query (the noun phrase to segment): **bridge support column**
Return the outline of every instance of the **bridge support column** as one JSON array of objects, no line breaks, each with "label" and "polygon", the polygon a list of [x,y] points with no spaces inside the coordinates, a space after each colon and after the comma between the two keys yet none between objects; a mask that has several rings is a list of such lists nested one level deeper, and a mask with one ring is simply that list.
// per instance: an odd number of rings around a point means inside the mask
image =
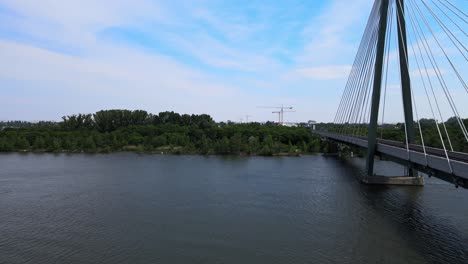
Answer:
[{"label": "bridge support column", "polygon": [[329,141],[328,144],[328,153],[331,154],[336,154],[340,152],[339,149],[339,147],[337,143],[333,141]]},{"label": "bridge support column", "polygon": [[394,177],[384,176],[369,176],[361,178],[361,182],[371,185],[395,185],[416,186],[424,186],[424,178],[422,177],[409,177],[401,176],[403,177],[398,176]]},{"label": "bridge support column", "polygon": [[389,0],[382,0],[380,8],[380,16],[378,36],[376,57],[375,64],[375,71],[374,76],[372,97],[371,114],[368,135],[368,149],[366,165],[367,173],[370,176],[374,175],[374,159],[376,147],[377,135],[377,124],[378,118],[381,93],[382,75],[384,55],[388,13]]},{"label": "bridge support column", "polygon": [[[396,3],[397,9],[396,13],[397,17],[397,30],[398,34],[399,56],[401,83],[403,103],[404,110],[405,124],[407,143],[413,145],[415,136],[414,129],[414,123],[412,105],[412,100],[411,85],[409,71],[407,41],[406,28],[404,0],[397,0]],[[417,175],[417,171],[410,168],[408,172],[409,176]]]}]

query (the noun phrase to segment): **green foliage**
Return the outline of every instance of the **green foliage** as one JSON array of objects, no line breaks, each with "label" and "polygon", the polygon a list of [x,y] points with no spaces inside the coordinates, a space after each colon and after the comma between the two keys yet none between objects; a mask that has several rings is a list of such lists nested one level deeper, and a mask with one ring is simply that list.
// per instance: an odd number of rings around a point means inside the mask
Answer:
[{"label": "green foliage", "polygon": [[63,122],[61,123],[61,127],[66,130],[90,129],[94,128],[94,122],[91,114],[79,114],[77,115],[67,116],[62,117]]},{"label": "green foliage", "polygon": [[92,136],[88,136],[88,137],[81,138],[81,146],[83,150],[88,152],[92,152],[96,151],[96,145],[94,140]]},{"label": "green foliage", "polygon": [[[270,135],[268,143],[272,149],[275,141],[288,141],[301,138],[307,142],[311,136],[309,132],[304,129],[300,131],[294,128],[284,128],[269,124],[265,125],[255,124],[242,125],[231,123],[217,125],[209,115],[190,115],[171,112],[163,112],[156,115],[149,114],[145,111],[113,110],[108,110],[90,114],[83,114],[64,116],[60,123],[48,122],[31,123],[18,121],[2,123],[2,130],[0,130],[0,151],[21,151],[26,150],[59,152],[63,151],[70,152],[106,152],[123,150],[140,151],[148,151],[176,153],[223,154],[244,154],[257,155],[261,153],[262,143],[259,139]],[[275,145],[283,144],[279,142]]]},{"label": "green foliage", "polygon": [[0,138],[0,152],[7,152],[15,150],[14,144],[7,138]]},{"label": "green foliage", "polygon": [[249,136],[247,144],[248,144],[248,154],[253,155],[259,153],[261,145],[260,144],[258,137],[253,136]]},{"label": "green foliage", "polygon": [[38,150],[42,150],[46,148],[46,142],[42,136],[38,136],[35,140],[33,146],[34,149]]},{"label": "green foliage", "polygon": [[[27,150],[57,152],[108,152],[121,150],[173,153],[187,153],[233,155],[296,155],[301,153],[325,152],[328,148],[327,142],[312,134],[309,128],[305,125],[298,127],[286,127],[271,123],[262,124],[258,123],[238,124],[231,122],[215,123],[209,115],[196,115],[180,114],[173,112],[164,112],[154,115],[141,110],[132,111],[128,110],[106,110],[91,114],[81,114],[64,117],[62,123],[46,122],[32,123],[17,121],[0,123],[0,151],[6,152]],[[445,124],[450,135],[454,150],[468,152],[468,146],[458,126],[458,120],[451,118]],[[442,147],[435,120],[423,119],[419,122],[423,129],[426,146]],[[403,124],[385,125],[383,132],[384,138],[403,142],[405,138]],[[317,124],[317,128],[332,130],[342,128],[331,124]],[[362,134],[366,133],[367,127],[363,126],[358,129]],[[415,131],[416,141],[420,143],[419,131]],[[444,143],[448,146],[448,140],[444,136]],[[439,129],[444,129],[441,123]],[[464,122],[468,125],[466,118]]]},{"label": "green foliage", "polygon": [[15,148],[21,150],[26,150],[30,148],[30,144],[28,140],[25,138],[21,136],[17,138],[15,144]]},{"label": "green foliage", "polygon": [[215,146],[215,152],[218,154],[225,155],[230,153],[230,142],[228,138],[227,137],[223,137],[221,140],[217,141],[217,142]]},{"label": "green foliage", "polygon": [[242,153],[240,152],[245,150],[242,140],[242,137],[240,133],[237,133],[231,137],[229,141],[230,141],[230,153],[237,154],[238,154]]},{"label": "green foliage", "polygon": [[62,143],[60,138],[54,138],[53,137],[52,142],[49,146],[49,150],[56,152],[60,151],[62,148]]}]

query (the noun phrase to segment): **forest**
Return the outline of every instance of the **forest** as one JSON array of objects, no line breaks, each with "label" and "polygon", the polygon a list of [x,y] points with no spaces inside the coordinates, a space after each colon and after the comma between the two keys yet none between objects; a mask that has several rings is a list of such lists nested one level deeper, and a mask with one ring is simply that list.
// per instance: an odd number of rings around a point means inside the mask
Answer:
[{"label": "forest", "polygon": [[[211,116],[205,114],[197,115],[180,114],[168,111],[157,114],[152,114],[142,110],[103,110],[92,114],[81,114],[64,116],[60,122],[45,121],[34,123],[19,121],[0,122],[0,152],[37,152],[104,153],[120,151],[130,151],[150,153],[220,155],[259,155],[263,156],[284,155],[298,155],[310,153],[327,152],[328,142],[313,134],[311,129],[305,122],[296,127],[281,126],[272,122],[263,123],[251,123],[215,122]],[[416,143],[421,144],[419,125],[421,125],[425,145],[441,148],[442,144],[437,127],[442,131],[447,130],[450,137],[450,143],[446,135],[442,137],[447,148],[462,152],[468,152],[468,145],[455,118],[451,118],[444,123],[438,123],[430,119],[422,119],[415,123]],[[386,124],[379,127],[378,135],[386,139],[405,142],[404,124]],[[316,125],[317,129],[343,132],[365,136],[367,132],[367,125],[356,125],[340,126],[322,123]],[[468,127],[468,119],[463,119],[464,124]]]},{"label": "forest", "polygon": [[265,124],[255,123],[240,124],[231,122],[224,122],[216,123],[211,116],[205,114],[197,115],[180,114],[173,112],[162,112],[158,114],[151,114],[142,110],[105,110],[90,114],[80,114],[62,117],[62,122],[40,122],[35,124],[19,121],[4,122],[0,124],[0,151],[4,152],[19,151],[50,152],[79,152],[102,153],[120,151],[130,151],[154,153],[221,155],[260,155],[264,156],[281,155],[299,155],[305,153],[313,153],[323,151],[326,146],[326,142],[322,142],[319,137],[312,135],[310,129],[303,127],[284,127],[270,122]]}]

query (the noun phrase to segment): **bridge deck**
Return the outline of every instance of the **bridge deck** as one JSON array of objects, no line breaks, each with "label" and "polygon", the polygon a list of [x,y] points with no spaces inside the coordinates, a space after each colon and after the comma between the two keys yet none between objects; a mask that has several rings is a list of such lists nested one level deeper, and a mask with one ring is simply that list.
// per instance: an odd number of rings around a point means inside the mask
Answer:
[{"label": "bridge deck", "polygon": [[[456,183],[463,187],[468,188],[468,154],[464,153],[447,151],[449,159],[447,159],[444,150],[435,148],[426,148],[426,155],[422,146],[411,144],[407,150],[406,144],[388,140],[378,140],[376,154],[381,154],[398,161],[410,164],[417,169],[430,174],[441,179],[452,183]],[[366,138],[321,131],[315,131],[315,133],[321,136],[326,137],[338,142],[365,148],[367,148],[368,143]]]}]

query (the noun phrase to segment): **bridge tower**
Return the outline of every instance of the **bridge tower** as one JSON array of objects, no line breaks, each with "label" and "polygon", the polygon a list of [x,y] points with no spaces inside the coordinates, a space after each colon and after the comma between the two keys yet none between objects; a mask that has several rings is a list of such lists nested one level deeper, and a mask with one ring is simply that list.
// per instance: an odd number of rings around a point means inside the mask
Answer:
[{"label": "bridge tower", "polygon": [[[377,137],[377,131],[382,82],[382,73],[383,69],[385,45],[389,45],[386,41],[387,26],[388,18],[389,0],[381,0],[379,9],[380,15],[378,34],[377,49],[376,55],[371,106],[371,113],[368,137],[368,149],[366,165],[367,175],[374,176],[374,158],[376,149]],[[404,6],[404,0],[396,0],[396,11],[398,43],[401,84],[402,89],[406,136],[408,145],[414,143],[414,123],[412,107],[411,92],[411,85],[408,64],[406,26]],[[409,175],[412,176],[416,173],[409,169]]]}]

